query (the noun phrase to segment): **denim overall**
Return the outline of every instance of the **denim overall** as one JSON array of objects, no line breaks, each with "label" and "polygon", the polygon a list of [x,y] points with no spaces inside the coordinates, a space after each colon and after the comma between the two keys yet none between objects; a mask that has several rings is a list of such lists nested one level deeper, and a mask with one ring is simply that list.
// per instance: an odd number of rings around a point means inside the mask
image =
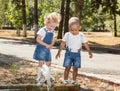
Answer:
[{"label": "denim overall", "polygon": [[[36,61],[37,60],[42,61],[40,60],[44,61],[43,60],[47,62],[47,61],[51,61],[51,53],[49,49],[48,49],[44,46],[38,43],[37,42],[36,46],[33,57]],[[51,44],[53,39],[53,32],[47,32],[46,28],[43,28],[46,33],[45,38],[44,36],[43,42],[48,43],[46,44]]]}]

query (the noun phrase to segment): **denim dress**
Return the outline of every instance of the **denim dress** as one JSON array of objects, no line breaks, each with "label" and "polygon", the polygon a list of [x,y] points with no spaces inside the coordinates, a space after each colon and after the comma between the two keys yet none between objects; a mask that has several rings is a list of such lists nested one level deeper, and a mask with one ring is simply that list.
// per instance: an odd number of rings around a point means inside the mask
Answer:
[{"label": "denim dress", "polygon": [[[35,60],[42,61],[47,61],[45,62],[50,61],[51,61],[51,53],[49,49],[48,49],[44,46],[38,43],[37,42],[36,46],[33,57]],[[55,33],[51,32],[47,32],[46,28],[43,28],[46,33],[44,38],[43,41],[44,42],[48,44],[51,44],[53,39],[53,34]]]}]

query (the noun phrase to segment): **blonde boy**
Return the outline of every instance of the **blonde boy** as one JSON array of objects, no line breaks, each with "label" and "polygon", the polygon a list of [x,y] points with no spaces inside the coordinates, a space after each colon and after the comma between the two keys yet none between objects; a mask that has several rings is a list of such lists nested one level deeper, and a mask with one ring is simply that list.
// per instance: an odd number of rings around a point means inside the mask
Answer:
[{"label": "blonde boy", "polygon": [[92,56],[93,56],[89,47],[88,42],[84,34],[83,34],[79,32],[80,28],[80,22],[78,18],[77,17],[73,17],[69,19],[69,32],[65,33],[64,37],[63,38],[57,54],[56,56],[56,60],[59,56],[60,57],[61,50],[63,49],[66,44],[66,50],[63,66],[65,67],[64,76],[64,82],[62,83],[67,84],[68,82],[68,78],[71,67],[73,67],[73,77],[71,83],[72,84],[76,84],[76,79],[78,72],[78,68],[82,67],[81,66],[81,56],[80,51],[83,43],[88,52],[90,58],[92,58]]}]

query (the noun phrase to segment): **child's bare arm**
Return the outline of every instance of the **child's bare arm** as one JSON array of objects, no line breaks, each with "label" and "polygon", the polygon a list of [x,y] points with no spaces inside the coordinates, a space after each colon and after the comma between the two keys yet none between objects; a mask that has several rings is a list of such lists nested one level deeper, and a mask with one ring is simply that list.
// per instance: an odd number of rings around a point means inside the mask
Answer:
[{"label": "child's bare arm", "polygon": [[60,58],[60,54],[63,48],[65,47],[66,43],[67,42],[62,41],[59,48],[58,52],[56,56],[56,60],[59,56]]},{"label": "child's bare arm", "polygon": [[87,42],[85,43],[84,44],[84,45],[87,50],[89,54],[89,58],[92,58],[93,56],[93,55],[88,44],[88,42]]},{"label": "child's bare arm", "polygon": [[40,35],[38,35],[36,39],[37,42],[42,45],[46,47],[46,49],[49,45],[41,40],[42,36]]},{"label": "child's bare arm", "polygon": [[40,35],[38,35],[36,39],[37,42],[44,46],[48,49],[51,49],[53,46],[55,42],[55,39],[53,39],[51,44],[48,44],[44,42],[41,40],[42,36]]}]

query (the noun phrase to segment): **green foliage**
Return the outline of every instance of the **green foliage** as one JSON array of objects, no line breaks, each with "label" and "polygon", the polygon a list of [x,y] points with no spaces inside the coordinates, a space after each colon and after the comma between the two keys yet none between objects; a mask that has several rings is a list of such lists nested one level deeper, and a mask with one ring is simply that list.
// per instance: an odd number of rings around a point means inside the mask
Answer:
[{"label": "green foliage", "polygon": [[[113,28],[114,26],[114,22],[111,20],[115,19],[113,17],[113,13],[118,14],[117,19],[117,27],[118,31],[120,31],[119,26],[120,26],[119,21],[120,15],[119,17],[120,11],[120,0],[71,0],[70,9],[70,17],[73,16],[79,17],[81,22],[82,30],[85,30],[90,31],[95,28],[98,27],[102,27],[103,29],[105,25],[105,29],[110,30],[108,31],[114,30]],[[22,17],[21,4],[21,0],[0,0],[1,3],[0,4],[1,11],[0,12],[0,26],[2,26],[4,24],[8,24],[13,26],[19,29],[23,28],[22,27]],[[61,0],[38,0],[38,18],[39,16],[38,23],[39,27],[45,26],[44,25],[44,16],[52,12],[57,11],[55,12],[60,12]],[[31,27],[30,28],[34,25],[34,0],[25,0],[26,2],[26,11],[27,27]]]},{"label": "green foliage", "polygon": [[84,2],[84,5],[82,15],[81,22],[82,30],[90,31],[88,30],[91,29],[92,29],[96,23],[93,18],[94,18],[92,14],[93,14],[92,11],[91,7],[90,9],[91,5],[91,1],[90,0],[88,1],[86,0],[86,2]]},{"label": "green foliage", "polygon": [[41,27],[45,24],[43,24],[44,20],[44,17],[48,14],[52,12],[59,12],[60,10],[60,3],[57,3],[61,1],[59,0],[55,0],[47,1],[49,0],[45,0],[42,2],[38,3],[38,18],[39,16],[38,23],[39,27]]},{"label": "green foliage", "polygon": [[7,21],[5,13],[8,7],[7,8],[8,4],[8,1],[10,0],[0,0],[0,10],[1,8],[0,13],[0,27],[7,22]]},{"label": "green foliage", "polygon": [[[114,20],[113,13],[114,15],[116,14],[120,14],[120,0],[84,0],[84,6],[82,14],[83,15],[81,21],[81,23],[83,30],[93,29],[93,30],[99,27],[100,28],[101,26],[102,30],[106,30],[104,31],[108,30],[111,31],[109,30],[113,30],[114,25],[114,21],[112,24],[108,23],[107,22],[107,26],[105,22],[107,21],[110,22],[112,20]],[[117,21],[119,17],[120,16],[117,16]],[[117,23],[118,27],[120,24],[118,23]],[[108,25],[109,24],[111,25]]]},{"label": "green foliage", "polygon": [[27,20],[26,24],[29,30],[32,26],[33,26],[34,22],[33,18],[34,20],[34,2],[31,0],[30,1],[28,0],[26,3],[26,18]]},{"label": "green foliage", "polygon": [[[12,23],[14,26],[15,27],[18,29],[21,29],[22,27],[22,14],[20,10],[16,10],[15,8],[16,6],[11,4],[10,6],[9,4],[9,12],[6,12],[6,16],[9,21],[12,22]],[[12,7],[11,8],[11,6],[12,6]]]}]

